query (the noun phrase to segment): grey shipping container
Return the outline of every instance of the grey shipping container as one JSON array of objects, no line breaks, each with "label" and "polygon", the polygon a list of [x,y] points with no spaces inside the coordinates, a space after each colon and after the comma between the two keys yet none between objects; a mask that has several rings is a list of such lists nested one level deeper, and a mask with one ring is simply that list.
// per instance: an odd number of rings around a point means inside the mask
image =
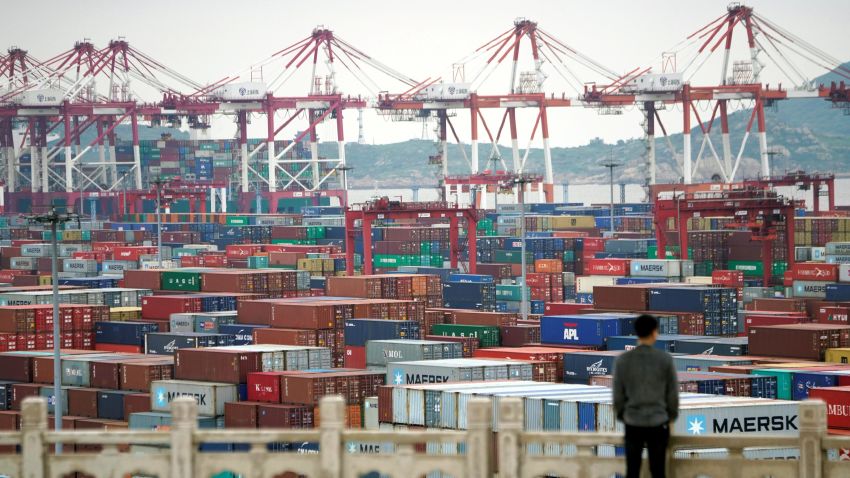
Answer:
[{"label": "grey shipping container", "polygon": [[226,402],[238,401],[239,397],[236,385],[223,383],[176,380],[160,380],[151,382],[151,411],[169,411],[169,405],[172,400],[180,396],[186,396],[194,398],[198,405],[198,414],[206,416],[222,416],[224,412],[224,406]]},{"label": "grey shipping container", "polygon": [[381,366],[393,362],[462,358],[462,347],[460,343],[419,340],[369,340],[366,345],[366,365]]}]

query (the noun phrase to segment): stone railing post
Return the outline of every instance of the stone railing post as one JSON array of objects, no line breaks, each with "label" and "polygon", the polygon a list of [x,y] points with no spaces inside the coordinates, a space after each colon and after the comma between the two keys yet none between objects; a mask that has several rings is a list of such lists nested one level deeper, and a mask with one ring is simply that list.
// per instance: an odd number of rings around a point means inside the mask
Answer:
[{"label": "stone railing post", "polygon": [[520,446],[520,435],[523,430],[523,405],[520,398],[501,398],[499,405],[498,442],[498,470],[500,478],[519,478],[520,464],[520,457],[523,452]]},{"label": "stone railing post", "polygon": [[192,397],[177,397],[170,404],[172,417],[171,432],[171,445],[170,449],[171,457],[171,478],[194,478],[194,459],[196,450],[194,444],[194,433],[197,426],[197,403]]},{"label": "stone railing post", "polygon": [[491,425],[492,417],[492,405],[490,399],[476,397],[469,400],[467,409],[468,425],[466,441],[466,478],[489,478],[493,476],[493,458],[492,429]]},{"label": "stone railing post", "polygon": [[798,478],[821,478],[823,474],[823,457],[822,440],[827,431],[827,421],[826,404],[818,400],[807,400],[799,403],[798,422],[799,426],[800,454]]},{"label": "stone railing post", "polygon": [[45,477],[46,461],[46,449],[44,441],[44,434],[47,430],[47,404],[45,398],[35,397],[28,397],[22,402],[21,425],[21,444],[22,478],[41,478]]},{"label": "stone railing post", "polygon": [[345,426],[345,400],[339,396],[329,396],[321,399],[319,404],[320,412],[320,441],[319,445],[321,478],[338,478],[342,476],[342,465],[343,455],[342,432]]}]

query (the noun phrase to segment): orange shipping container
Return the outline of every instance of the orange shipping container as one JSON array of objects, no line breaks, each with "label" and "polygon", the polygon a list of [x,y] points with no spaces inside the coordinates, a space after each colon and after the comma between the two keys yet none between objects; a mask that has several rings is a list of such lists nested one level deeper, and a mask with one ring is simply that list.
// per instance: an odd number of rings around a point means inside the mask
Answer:
[{"label": "orange shipping container", "polygon": [[543,272],[556,273],[563,272],[563,264],[561,260],[555,259],[539,259],[534,262],[535,272]]}]

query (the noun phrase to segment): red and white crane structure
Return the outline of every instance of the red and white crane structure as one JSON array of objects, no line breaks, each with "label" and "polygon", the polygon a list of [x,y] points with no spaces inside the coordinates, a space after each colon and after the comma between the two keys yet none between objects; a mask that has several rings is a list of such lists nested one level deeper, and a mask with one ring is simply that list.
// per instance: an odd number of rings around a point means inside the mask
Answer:
[{"label": "red and white crane structure", "polygon": [[[119,38],[101,48],[84,39],[72,48],[41,62],[15,46],[0,56],[0,155],[4,156],[6,190],[75,195],[87,190],[109,195],[125,178],[118,179],[118,168],[131,171],[135,190],[143,187],[138,131],[140,121],[179,123],[185,118],[191,128],[207,128],[213,115],[235,116],[240,160],[239,189],[246,194],[252,187],[270,198],[320,194],[344,197],[346,160],[343,110],[372,107],[394,118],[418,118],[436,121],[439,140],[436,162],[441,162],[443,177],[449,177],[448,139],[450,134],[458,144],[471,176],[480,176],[480,132],[491,145],[488,160],[515,174],[527,173],[531,147],[538,140],[543,152],[542,200],[553,201],[554,175],[549,138],[549,109],[579,106],[617,112],[621,107],[637,105],[645,114],[648,183],[656,183],[655,126],[667,135],[661,112],[667,105],[681,105],[684,138],[680,154],[667,136],[673,157],[679,157],[685,184],[694,181],[705,156],[711,156],[725,182],[735,181],[751,132],[758,137],[761,177],[770,176],[765,108],[780,100],[818,98],[850,110],[850,94],[844,81],[816,86],[796,63],[802,61],[850,80],[850,71],[836,59],[747,7],[733,2],[722,15],[693,33],[663,57],[661,74],[638,68],[620,75],[540,28],[536,22],[522,18],[452,67],[451,83],[439,77],[418,81],[390,68],[322,26],[241,73],[204,85],[169,68]],[[745,103],[753,105],[740,145],[733,149],[730,137],[729,111]],[[133,162],[118,162],[115,152],[115,127],[124,122],[132,126]],[[334,121],[338,151],[335,158],[319,158],[317,126]],[[253,115],[266,117],[266,139],[249,151],[248,124]],[[699,87],[696,74],[709,68],[718,64],[720,84]],[[463,146],[455,114],[468,112],[470,155]],[[391,94],[369,76],[374,72],[395,82],[401,93]],[[498,144],[508,135],[511,146],[510,168],[501,156]],[[691,129],[694,121],[703,135],[694,159]],[[304,138],[309,145],[309,158],[289,154]],[[24,174],[20,159],[27,145],[31,159],[31,174]],[[94,141],[81,146],[81,135],[93,126],[98,132]],[[722,142],[718,149],[709,134],[718,119]],[[49,146],[48,134],[63,131],[61,145]],[[296,138],[277,152],[275,138]],[[342,73],[355,79],[341,93]],[[329,190],[327,182],[337,176],[340,182],[338,191]],[[285,131],[298,125],[297,119],[307,119],[290,137]],[[265,148],[266,164],[253,159]],[[96,162],[85,155],[94,149],[99,153]],[[24,131],[18,147],[16,131]],[[582,80],[588,74],[598,83]]]},{"label": "red and white crane structure", "polygon": [[[533,141],[539,137],[543,155],[544,176],[540,199],[550,202],[554,200],[554,176],[549,138],[549,122],[548,109],[581,105],[567,96],[567,88],[573,89],[576,95],[580,95],[586,82],[581,80],[576,71],[589,71],[614,91],[639,73],[635,70],[623,75],[605,67],[538,26],[537,22],[519,17],[511,28],[487,42],[452,67],[452,82],[446,83],[439,78],[428,81],[400,95],[383,94],[378,108],[387,114],[425,118],[435,116],[438,122],[439,146],[438,158],[442,164],[443,177],[448,177],[448,137],[450,132],[458,144],[462,143],[451,117],[459,110],[468,110],[470,121],[470,137],[471,153],[468,157],[464,148],[460,150],[472,176],[479,174],[479,128],[481,125],[491,146],[490,159],[496,158],[504,169],[520,174],[525,172]],[[518,112],[522,110],[529,110],[535,113],[525,152],[520,151]],[[512,163],[510,169],[500,156],[498,144],[502,140],[506,124],[511,143]],[[485,93],[490,77],[499,76],[498,71],[509,88],[498,88],[495,94]],[[550,75],[557,75],[566,88],[558,93],[553,92],[546,81]],[[484,112],[488,110],[501,110],[501,118],[497,128],[486,120]],[[474,74],[470,82],[466,82],[466,75],[471,69]],[[520,71],[521,65],[529,65],[530,69]]]},{"label": "red and white crane structure", "polygon": [[[690,35],[673,49],[663,54],[661,73],[647,73],[633,79],[616,94],[587,95],[586,101],[612,105],[637,104],[644,111],[647,148],[648,184],[656,184],[655,137],[657,124],[666,138],[667,132],[659,113],[666,105],[679,104],[682,108],[683,142],[680,154],[667,137],[667,143],[674,158],[680,157],[682,178],[685,184],[693,183],[705,154],[712,157],[725,183],[735,182],[747,144],[755,124],[760,158],[760,177],[770,178],[770,154],[766,130],[765,108],[780,100],[801,99],[824,99],[843,109],[849,107],[847,86],[843,82],[817,86],[797,63],[802,60],[822,71],[831,71],[843,78],[850,79],[850,69],[843,66],[840,61],[754,11],[751,7],[736,2],[729,5],[726,12]],[[751,104],[752,108],[739,146],[733,150],[730,138],[729,115],[734,103]],[[695,76],[708,64],[719,67],[719,83],[712,86],[697,86]],[[691,129],[695,121],[702,138],[695,159],[692,147]],[[721,131],[720,153],[709,135],[718,118]],[[764,81],[767,74],[774,80],[773,84]],[[700,114],[701,106],[708,108]],[[743,46],[743,53],[737,47]]]},{"label": "red and white crane structure", "polygon": [[[368,74],[376,72],[402,85],[405,89],[418,86],[419,82],[387,66],[346,41],[329,29],[319,26],[310,35],[278,51],[239,74],[225,78],[210,90],[210,97],[221,102],[222,110],[236,113],[240,154],[240,188],[243,193],[264,183],[267,187],[269,199],[304,194],[338,195],[344,201],[345,174],[340,175],[340,190],[325,190],[321,187],[341,169],[346,169],[344,125],[344,109],[355,108],[359,110],[373,105],[373,101],[382,89]],[[337,158],[319,158],[317,126],[326,121],[336,121]],[[247,127],[250,116],[255,113],[266,115],[266,141],[249,151]],[[307,123],[290,144],[280,151],[275,151],[275,139],[297,119],[306,116]],[[355,96],[343,95],[339,83],[339,72],[348,72],[362,88],[363,94]],[[301,158],[286,155],[305,138],[309,144],[310,158]],[[251,161],[262,149],[266,149],[267,173],[263,174],[261,165]],[[295,91],[296,95],[276,96],[281,89],[287,89],[287,93]],[[293,77],[302,79],[307,76],[306,84],[292,81]],[[269,72],[274,75],[267,83],[262,76]],[[282,122],[277,119],[279,111],[286,114]]]},{"label": "red and white crane structure", "polygon": [[[197,117],[215,112],[216,106],[195,97],[204,86],[173,70],[133,47],[122,37],[101,48],[86,40],[75,43],[74,47],[43,62],[31,61],[30,67],[11,70],[8,82],[10,86],[0,97],[0,117],[8,134],[16,122],[28,124],[22,139],[30,144],[30,176],[21,175],[20,154],[13,154],[7,161],[7,186],[10,192],[18,189],[18,177],[29,184],[31,193],[48,193],[62,190],[73,198],[86,189],[112,196],[119,185],[118,167],[124,167],[132,171],[135,189],[142,189],[142,183],[138,130],[140,118],[157,121],[166,118],[173,121],[179,116],[187,116],[195,126],[199,125]],[[130,122],[133,145],[133,162],[117,161],[115,128],[123,122]],[[63,135],[61,144],[50,147],[46,135],[61,128]],[[84,147],[80,143],[81,135],[92,126],[96,128],[96,138]],[[97,145],[98,161],[84,161],[83,157]],[[149,102],[141,102],[146,95]],[[152,95],[162,96],[156,100]]]}]

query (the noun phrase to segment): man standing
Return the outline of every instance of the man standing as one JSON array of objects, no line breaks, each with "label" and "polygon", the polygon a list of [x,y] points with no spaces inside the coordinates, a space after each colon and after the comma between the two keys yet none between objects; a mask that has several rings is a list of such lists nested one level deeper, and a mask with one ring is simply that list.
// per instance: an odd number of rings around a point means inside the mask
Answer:
[{"label": "man standing", "polygon": [[615,410],[619,420],[625,423],[625,448],[627,471],[627,478],[639,478],[643,448],[647,446],[652,478],[665,478],[666,454],[671,426],[678,416],[678,381],[672,357],[664,351],[654,348],[658,333],[658,322],[654,316],[642,315],[636,319],[634,326],[638,339],[638,344],[634,349],[619,356],[615,363],[613,393]]}]

